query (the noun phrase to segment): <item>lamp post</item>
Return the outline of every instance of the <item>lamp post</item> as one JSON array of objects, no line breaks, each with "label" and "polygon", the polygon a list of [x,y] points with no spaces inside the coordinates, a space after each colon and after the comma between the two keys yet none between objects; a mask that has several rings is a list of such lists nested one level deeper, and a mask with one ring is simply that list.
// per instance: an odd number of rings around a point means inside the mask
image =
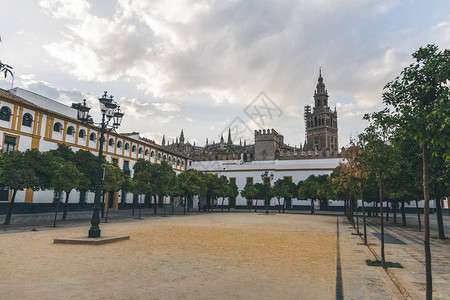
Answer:
[{"label": "lamp post", "polygon": [[270,176],[268,171],[266,171],[260,175],[263,183],[265,186],[265,214],[269,214],[269,210],[268,212],[269,206],[268,195],[270,184],[270,182],[268,182],[267,184],[265,179],[270,177],[271,180],[273,180],[274,174],[270,172]]},{"label": "lamp post", "polygon": [[[94,203],[92,219],[91,220],[91,226],[88,235],[89,238],[99,238],[101,235],[101,231],[99,225],[100,221],[99,214],[101,192],[102,188],[103,170],[102,166],[103,156],[103,146],[105,139],[104,134],[106,129],[114,130],[120,126],[124,113],[122,113],[119,106],[113,100],[113,96],[108,96],[106,90],[103,96],[99,98],[100,108],[102,115],[102,121],[98,124],[100,127],[100,133],[97,171]],[[86,106],[86,100],[83,100],[83,103],[73,103],[71,107],[77,109],[78,113],[78,120],[93,127],[94,122],[92,118],[89,114],[90,107]],[[109,123],[113,120],[112,124]]]}]

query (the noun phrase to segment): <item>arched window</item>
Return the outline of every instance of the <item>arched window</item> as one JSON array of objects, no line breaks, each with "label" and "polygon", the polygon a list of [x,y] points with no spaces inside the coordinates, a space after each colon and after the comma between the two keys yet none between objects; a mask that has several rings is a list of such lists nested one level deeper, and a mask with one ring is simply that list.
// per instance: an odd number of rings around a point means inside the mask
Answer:
[{"label": "arched window", "polygon": [[181,161],[181,166],[184,167],[184,160]]},{"label": "arched window", "polygon": [[167,155],[165,153],[163,156],[163,160],[166,161],[167,159]]},{"label": "arched window", "polygon": [[129,150],[130,146],[130,144],[129,143],[125,143],[125,148],[123,149],[128,150]]},{"label": "arched window", "polygon": [[157,158],[159,160],[161,160],[161,153],[158,153]]},{"label": "arched window", "polygon": [[192,161],[189,161],[189,166],[192,166]]},{"label": "arched window", "polygon": [[3,120],[9,122],[11,114],[11,109],[9,107],[5,106],[3,106],[0,110],[0,120]]},{"label": "arched window", "polygon": [[62,128],[62,124],[59,122],[57,122],[54,124],[53,131],[57,132],[61,132]]},{"label": "arched window", "polygon": [[324,118],[322,118],[321,124],[324,125],[325,125]]},{"label": "arched window", "polygon": [[95,133],[91,133],[89,139],[91,141],[95,141],[96,137],[96,134]]},{"label": "arched window", "polygon": [[317,126],[317,117],[314,117],[314,126]]},{"label": "arched window", "polygon": [[172,157],[170,155],[168,158],[168,162],[170,163],[172,159]]},{"label": "arched window", "polygon": [[132,148],[132,152],[136,152],[136,147],[137,149],[136,145],[133,145]]},{"label": "arched window", "polygon": [[151,157],[154,157],[155,155],[155,151],[152,150],[151,153]]},{"label": "arched window", "polygon": [[180,159],[178,159],[177,162],[177,166],[181,165],[180,164]]},{"label": "arched window", "polygon": [[32,121],[33,119],[31,115],[32,114],[26,113],[23,116],[22,125],[27,127],[31,127]]},{"label": "arched window", "polygon": [[110,138],[108,144],[110,146],[114,146],[114,139],[112,138]]},{"label": "arched window", "polygon": [[83,129],[82,128],[79,132],[79,138],[80,138],[84,139],[86,135],[86,131]]},{"label": "arched window", "polygon": [[147,148],[145,151],[145,156],[148,156],[149,154],[149,150]]},{"label": "arched window", "polygon": [[172,163],[175,164],[176,163],[176,159],[174,157]]},{"label": "arched window", "polygon": [[117,147],[118,149],[122,148],[122,141],[118,141],[117,143]]},{"label": "arched window", "polygon": [[72,136],[74,134],[75,130],[73,126],[69,126],[67,129],[66,134]]},{"label": "arched window", "polygon": [[138,151],[139,155],[140,154],[143,152],[143,148],[141,146]]}]

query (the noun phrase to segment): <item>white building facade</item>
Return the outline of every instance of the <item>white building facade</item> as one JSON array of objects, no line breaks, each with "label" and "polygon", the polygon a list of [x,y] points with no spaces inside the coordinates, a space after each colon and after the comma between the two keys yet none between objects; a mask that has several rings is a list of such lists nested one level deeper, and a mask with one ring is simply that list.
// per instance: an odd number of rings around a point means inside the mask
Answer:
[{"label": "white building facade", "polygon": [[[70,147],[74,151],[81,149],[90,151],[93,155],[98,155],[100,133],[100,128],[85,124],[78,120],[76,110],[61,103],[23,89],[17,88],[8,91],[0,89],[0,144],[2,151],[36,149],[40,151],[46,151],[56,149],[60,143]],[[109,130],[105,134],[105,140],[103,154],[107,162],[115,164],[132,177],[133,165],[139,159],[144,159],[157,164],[163,160],[169,162],[176,174],[185,171],[189,161],[187,157],[171,151],[146,139],[141,138],[138,133],[122,134]],[[37,191],[27,190],[18,192],[16,196],[16,203],[52,203],[54,195],[52,191]],[[111,207],[117,209],[119,201],[123,203],[132,203],[132,194],[114,193],[114,199],[109,203]],[[0,203],[8,201],[11,191],[4,186],[0,192]],[[78,203],[80,199],[80,193],[74,190],[70,197],[70,203]],[[94,193],[88,193],[83,196],[85,202],[92,203],[94,199]]]}]

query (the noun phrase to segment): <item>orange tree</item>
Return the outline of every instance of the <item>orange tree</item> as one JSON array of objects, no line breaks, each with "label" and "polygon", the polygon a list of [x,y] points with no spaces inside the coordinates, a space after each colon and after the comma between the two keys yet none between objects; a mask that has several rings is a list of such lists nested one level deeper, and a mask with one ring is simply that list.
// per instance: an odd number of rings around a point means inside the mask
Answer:
[{"label": "orange tree", "polygon": [[429,186],[429,155],[442,152],[445,157],[450,157],[450,89],[448,84],[450,77],[450,49],[439,51],[436,45],[428,45],[411,54],[415,61],[403,70],[397,78],[385,86],[382,100],[387,107],[382,111],[371,116],[385,129],[394,128],[399,131],[402,135],[412,137],[420,143],[422,155],[424,206],[424,240],[426,284],[426,299],[432,299],[432,283],[429,214],[430,191]]}]

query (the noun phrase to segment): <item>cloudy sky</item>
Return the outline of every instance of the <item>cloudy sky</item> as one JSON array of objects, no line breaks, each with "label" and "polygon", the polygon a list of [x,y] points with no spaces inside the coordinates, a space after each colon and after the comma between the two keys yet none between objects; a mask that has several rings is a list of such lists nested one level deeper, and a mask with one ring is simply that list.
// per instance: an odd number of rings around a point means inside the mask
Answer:
[{"label": "cloudy sky", "polygon": [[232,127],[236,144],[243,137],[250,143],[253,129],[274,128],[284,135],[286,144],[297,145],[304,142],[303,107],[312,103],[320,67],[330,98],[329,104],[338,111],[340,146],[345,145],[364,128],[363,114],[381,109],[381,88],[411,62],[411,53],[432,42],[442,49],[450,47],[450,0],[422,1],[306,0],[294,1],[247,0],[188,1],[112,0],[1,0],[0,37],[0,60],[14,66],[15,78],[0,79],[0,88],[20,87],[68,104],[86,98],[93,108],[94,117],[98,120],[96,98],[106,91],[113,95],[126,113],[119,132],[139,131],[141,135],[160,142],[163,134],[171,141],[184,129],[186,139],[202,146],[206,139],[218,141],[222,133]]}]

